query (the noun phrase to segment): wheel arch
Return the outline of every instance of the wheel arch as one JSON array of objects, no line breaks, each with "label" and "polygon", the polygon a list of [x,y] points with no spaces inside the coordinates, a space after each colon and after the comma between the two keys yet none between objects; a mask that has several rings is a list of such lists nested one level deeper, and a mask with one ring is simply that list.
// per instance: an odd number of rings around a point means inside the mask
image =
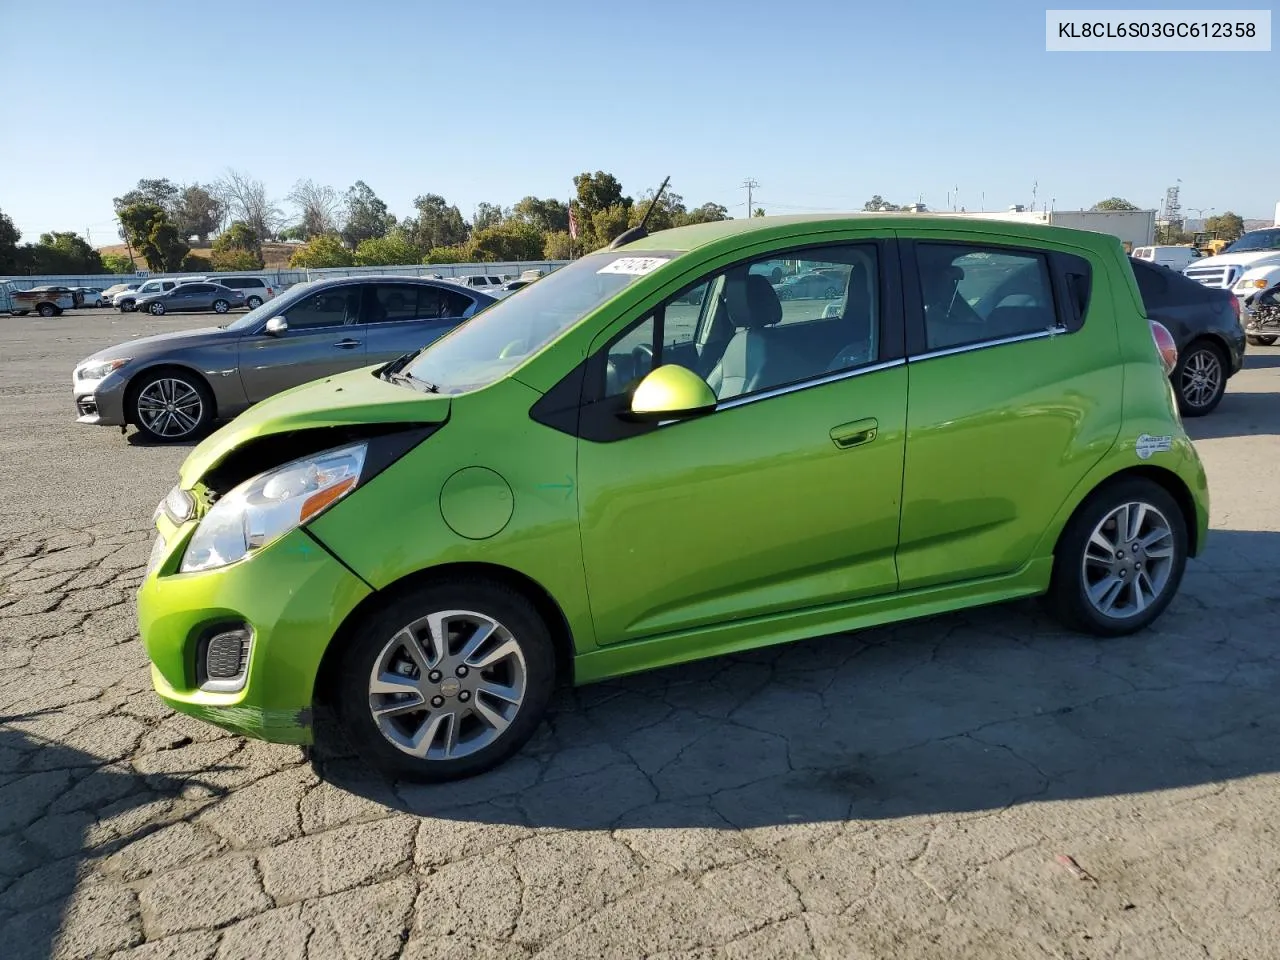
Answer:
[{"label": "wheel arch", "polygon": [[1174,499],[1184,520],[1187,533],[1189,556],[1197,556],[1203,546],[1200,540],[1195,500],[1188,486],[1176,472],[1159,466],[1147,464],[1127,467],[1108,475],[1085,491],[1074,504],[1054,533],[1053,552],[1055,559],[1062,539],[1072,521],[1099,492],[1117,483],[1130,479],[1146,479],[1159,485]]},{"label": "wheel arch", "polygon": [[568,620],[560,606],[545,587],[525,574],[508,567],[484,562],[459,562],[432,567],[409,574],[381,589],[370,593],[346,616],[324,651],[313,689],[313,702],[331,704],[337,681],[341,655],[357,623],[373,609],[415,589],[449,579],[480,579],[500,584],[519,593],[531,602],[548,627],[555,648],[557,681],[572,680],[574,653],[572,633]]},{"label": "wheel arch", "polygon": [[218,417],[217,394],[208,378],[195,367],[179,361],[166,360],[162,362],[155,363],[137,370],[130,378],[124,394],[124,420],[137,426],[132,414],[132,405],[144,379],[153,373],[169,370],[189,376],[199,381],[207,391],[211,399],[213,420]]}]

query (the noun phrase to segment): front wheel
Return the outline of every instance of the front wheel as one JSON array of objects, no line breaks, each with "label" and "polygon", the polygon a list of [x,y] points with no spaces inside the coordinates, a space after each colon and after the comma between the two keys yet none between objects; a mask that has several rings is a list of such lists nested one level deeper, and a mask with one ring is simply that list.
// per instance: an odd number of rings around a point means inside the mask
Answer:
[{"label": "front wheel", "polygon": [[1069,522],[1058,543],[1050,588],[1045,598],[1050,611],[1067,626],[1100,636],[1122,636],[1150,626],[1170,602],[1184,574],[1188,546],[1187,524],[1177,503],[1163,487],[1148,479],[1134,478],[1113,483],[1097,490]]},{"label": "front wheel", "polygon": [[130,394],[131,398],[127,406],[130,419],[147,439],[159,443],[170,443],[195,439],[206,431],[214,416],[214,402],[209,388],[197,377],[184,371],[162,370],[147,375]]},{"label": "front wheel", "polygon": [[495,581],[459,578],[416,588],[367,616],[355,629],[343,654],[335,704],[341,725],[357,752],[386,775],[426,782],[455,780],[489,770],[517,751],[532,736],[549,702],[555,681],[555,655],[548,626],[525,596]]},{"label": "front wheel", "polygon": [[1277,336],[1271,335],[1247,335],[1246,339],[1250,345],[1261,346],[1269,346],[1274,344],[1277,340]]},{"label": "front wheel", "polygon": [[259,296],[250,296],[246,302],[246,306],[251,310],[255,309],[261,305],[263,301]]},{"label": "front wheel", "polygon": [[1223,351],[1215,345],[1207,342],[1193,343],[1180,358],[1173,374],[1174,381],[1178,394],[1180,412],[1186,417],[1202,416],[1211,412],[1220,402],[1225,391],[1226,381],[1226,365]]},{"label": "front wheel", "polygon": [[212,307],[215,313],[220,314],[224,314],[228,312],[229,308],[229,302],[223,299],[218,299],[213,302]]},{"label": "front wheel", "polygon": [[149,312],[155,316],[161,316],[165,314],[166,309],[163,303],[157,301],[149,305]]}]

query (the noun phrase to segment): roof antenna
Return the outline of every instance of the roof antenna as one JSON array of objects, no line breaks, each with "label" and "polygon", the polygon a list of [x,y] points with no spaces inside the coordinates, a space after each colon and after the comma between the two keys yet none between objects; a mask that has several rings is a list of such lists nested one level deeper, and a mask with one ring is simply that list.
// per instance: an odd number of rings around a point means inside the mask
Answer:
[{"label": "roof antenna", "polygon": [[639,225],[625,231],[611,242],[608,249],[615,249],[633,241],[648,236],[646,225],[658,201],[668,185],[670,179],[669,174],[663,181],[646,211]]}]

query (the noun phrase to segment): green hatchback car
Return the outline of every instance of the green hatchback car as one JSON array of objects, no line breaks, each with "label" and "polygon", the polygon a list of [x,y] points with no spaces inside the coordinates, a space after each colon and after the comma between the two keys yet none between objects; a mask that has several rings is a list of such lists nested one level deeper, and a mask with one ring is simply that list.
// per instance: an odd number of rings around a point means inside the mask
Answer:
[{"label": "green hatchback car", "polygon": [[[1070,627],[1105,636],[1141,630],[1164,611],[1207,534],[1206,476],[1180,421],[1161,350],[1119,241],[1100,234],[1002,222],[906,214],[741,219],[644,234],[581,258],[492,306],[415,355],[300,386],[253,407],[196,447],[155,515],[158,536],[137,606],[157,692],[174,708],[253,737],[311,743],[314,707],[331,705],[357,751],[390,775],[440,781],[478,773],[514,753],[535,729],[560,678],[583,683],[703,657],[1039,594]],[[827,282],[778,296],[777,263],[790,275],[821,275]]]}]

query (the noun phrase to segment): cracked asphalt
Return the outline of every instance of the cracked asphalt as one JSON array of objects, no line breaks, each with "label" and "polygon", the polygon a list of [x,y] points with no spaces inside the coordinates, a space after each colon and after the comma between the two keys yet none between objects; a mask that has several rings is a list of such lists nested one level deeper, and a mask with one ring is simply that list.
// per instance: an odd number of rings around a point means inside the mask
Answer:
[{"label": "cracked asphalt", "polygon": [[354,759],[247,741],[169,712],[152,695],[132,605],[151,541],[150,511],[172,483],[185,449],[151,447],[73,422],[70,368],[95,348],[135,335],[204,321],[92,312],[54,319],[0,317],[0,954],[8,960],[56,958],[635,958],[1202,958],[1252,960],[1278,956],[1280,853],[1273,812],[1280,808],[1280,513],[1280,349],[1255,348],[1215,415],[1188,424],[1210,472],[1214,526],[1206,556],[1190,564],[1182,592],[1154,630],[1106,643],[1064,633],[1028,602],[710,661],[561,693],[544,728],[515,760],[484,777],[442,787],[384,783]]}]

